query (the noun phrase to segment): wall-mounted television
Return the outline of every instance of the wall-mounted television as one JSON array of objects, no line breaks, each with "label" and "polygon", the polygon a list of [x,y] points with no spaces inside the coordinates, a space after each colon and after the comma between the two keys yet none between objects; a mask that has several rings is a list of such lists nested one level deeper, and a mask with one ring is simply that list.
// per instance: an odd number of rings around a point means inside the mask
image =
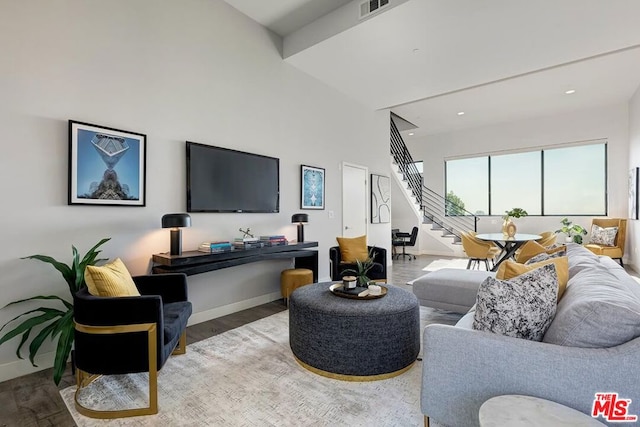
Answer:
[{"label": "wall-mounted television", "polygon": [[274,213],[279,212],[279,159],[271,157],[186,141],[187,183],[187,212],[235,212],[258,213]]}]

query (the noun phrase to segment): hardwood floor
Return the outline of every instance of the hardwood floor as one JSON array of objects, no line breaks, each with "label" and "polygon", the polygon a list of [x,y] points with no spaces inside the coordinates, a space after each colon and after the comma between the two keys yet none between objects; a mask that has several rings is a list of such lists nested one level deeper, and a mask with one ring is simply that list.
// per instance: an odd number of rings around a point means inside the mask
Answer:
[{"label": "hardwood floor", "polygon": [[[47,426],[66,427],[75,425],[59,394],[59,390],[75,383],[69,366],[58,388],[54,385],[52,379],[52,369],[46,370],[0,383],[0,427],[19,426],[24,427]],[[202,340],[287,309],[282,300],[276,301],[188,327],[187,332],[187,340],[188,344]],[[423,268],[434,260],[443,258],[423,255],[414,260],[394,260],[391,271],[391,282],[407,289],[412,289],[405,283],[426,273]]]}]

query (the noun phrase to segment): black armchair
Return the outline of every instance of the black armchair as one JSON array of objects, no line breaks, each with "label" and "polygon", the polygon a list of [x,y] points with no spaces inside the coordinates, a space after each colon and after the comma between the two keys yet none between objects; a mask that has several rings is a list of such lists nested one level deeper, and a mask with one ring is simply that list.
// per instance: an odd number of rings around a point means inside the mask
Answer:
[{"label": "black armchair", "polygon": [[[100,297],[91,295],[85,286],[74,297],[75,340],[74,361],[78,388],[75,397],[75,405],[78,411],[84,415],[96,418],[114,418],[158,413],[157,398],[157,374],[171,354],[184,354],[186,350],[186,326],[193,307],[187,299],[187,281],[184,273],[132,277],[141,296],[123,297]],[[149,372],[149,407],[111,411],[100,411],[84,407],[78,401],[78,392],[101,375],[129,374],[137,372]]]},{"label": "black armchair", "polygon": [[[368,274],[368,277],[373,280],[387,280],[386,249],[378,247],[367,246],[367,248],[370,254],[373,248],[373,255],[374,265]],[[339,246],[336,246],[329,249],[331,279],[334,281],[342,280],[344,270],[351,269],[356,269],[356,264],[341,262],[341,255]]]}]

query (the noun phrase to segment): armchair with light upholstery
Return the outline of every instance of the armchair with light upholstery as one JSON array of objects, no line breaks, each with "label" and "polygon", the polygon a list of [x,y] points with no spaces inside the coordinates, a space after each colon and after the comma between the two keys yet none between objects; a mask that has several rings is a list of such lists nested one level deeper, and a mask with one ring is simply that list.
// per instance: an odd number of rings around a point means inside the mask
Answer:
[{"label": "armchair with light upholstery", "polygon": [[[185,273],[174,274],[150,275],[133,277],[133,282],[141,295],[110,297],[91,295],[85,286],[74,297],[75,342],[74,359],[78,387],[75,396],[76,408],[84,415],[95,418],[114,418],[158,413],[157,384],[157,374],[171,354],[183,354],[186,350],[186,326],[193,307],[187,299],[187,283]],[[149,371],[149,407],[104,411],[87,408],[79,403],[78,396],[82,389],[102,375],[128,374]]]},{"label": "armchair with light upholstery", "polygon": [[479,270],[480,261],[484,261],[487,272],[491,269],[490,262],[493,263],[495,257],[500,254],[501,250],[491,242],[484,241],[476,238],[474,232],[463,232],[461,235],[463,249],[469,259],[466,269],[472,269],[477,265]]},{"label": "armchair with light upholstery", "polygon": [[620,218],[594,218],[592,221],[592,228],[591,232],[593,232],[593,226],[596,225],[602,228],[616,227],[618,228],[613,246],[609,246],[590,242],[584,245],[588,249],[596,255],[603,255],[618,260],[618,261],[622,267],[624,264],[622,259],[624,254],[626,237],[626,226],[627,220]]}]

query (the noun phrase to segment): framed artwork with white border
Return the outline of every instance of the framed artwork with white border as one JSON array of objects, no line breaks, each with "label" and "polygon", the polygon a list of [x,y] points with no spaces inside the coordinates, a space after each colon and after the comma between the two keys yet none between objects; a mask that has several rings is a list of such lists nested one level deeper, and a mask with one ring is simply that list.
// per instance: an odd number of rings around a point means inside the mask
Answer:
[{"label": "framed artwork with white border", "polygon": [[140,133],[69,120],[69,168],[68,205],[136,206],[145,206],[146,180],[146,135]]},{"label": "framed artwork with white border", "polygon": [[324,209],[325,199],[325,169],[306,165],[301,165],[301,209]]}]

